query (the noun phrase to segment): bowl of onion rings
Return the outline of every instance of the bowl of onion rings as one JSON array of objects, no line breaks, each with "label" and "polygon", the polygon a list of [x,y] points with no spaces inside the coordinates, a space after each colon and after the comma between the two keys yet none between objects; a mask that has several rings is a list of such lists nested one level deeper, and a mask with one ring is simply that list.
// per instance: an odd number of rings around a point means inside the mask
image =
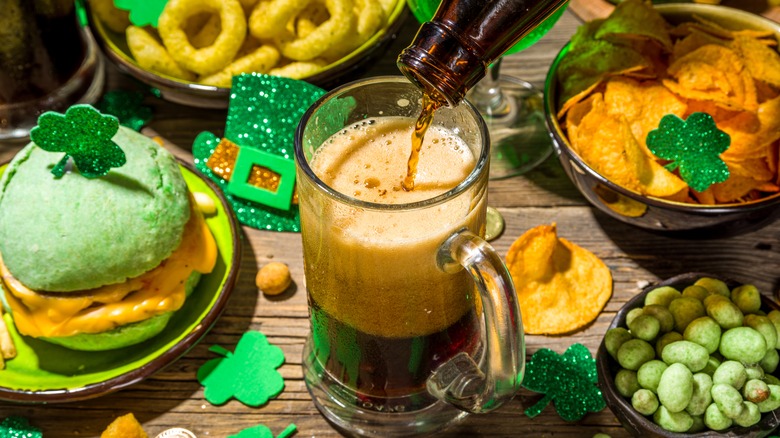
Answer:
[{"label": "bowl of onion rings", "polygon": [[325,88],[335,85],[340,77],[354,71],[386,48],[403,22],[406,13],[404,0],[168,0],[159,18],[157,26],[135,26],[130,22],[128,12],[115,7],[113,0],[87,0],[87,17],[94,34],[105,55],[124,72],[158,90],[163,99],[190,106],[212,108],[227,108],[232,77],[242,73],[261,73],[300,79]]}]

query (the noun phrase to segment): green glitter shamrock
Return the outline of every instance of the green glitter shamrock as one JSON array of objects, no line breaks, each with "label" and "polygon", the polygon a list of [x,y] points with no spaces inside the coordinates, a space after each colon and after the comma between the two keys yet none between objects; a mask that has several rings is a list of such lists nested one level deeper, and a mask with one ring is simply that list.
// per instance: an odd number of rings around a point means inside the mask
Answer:
[{"label": "green glitter shamrock", "polygon": [[601,392],[597,385],[597,370],[595,361],[586,347],[579,343],[571,345],[562,356],[552,350],[544,348],[537,351],[528,363],[523,383],[524,387],[532,391],[546,394],[543,398],[532,406],[525,410],[525,414],[532,418],[536,416],[552,401],[558,414],[566,421],[576,421],[580,419],[588,412],[597,412],[607,407]]},{"label": "green glitter shamrock", "polygon": [[250,331],[245,333],[239,341],[233,353],[219,346],[211,346],[210,351],[225,356],[207,362],[198,370],[197,377],[200,383],[205,387],[204,396],[211,403],[217,405],[224,404],[232,397],[249,406],[255,407],[266,403],[269,399],[277,396],[284,387],[283,377],[275,370],[284,363],[284,356],[282,350],[278,347],[270,344],[263,333],[256,331]]},{"label": "green glitter shamrock", "polygon": [[42,438],[42,430],[30,425],[27,418],[16,416],[11,416],[4,419],[0,424],[0,438]]},{"label": "green glitter shamrock", "polygon": [[97,104],[97,109],[104,114],[112,115],[118,118],[121,125],[129,128],[138,131],[152,118],[152,111],[150,107],[143,106],[144,94],[138,91],[118,90],[112,90],[105,94]]},{"label": "green glitter shamrock", "polygon": [[[228,438],[274,438],[273,434],[269,428],[263,425],[259,425],[242,430],[238,434],[229,436]],[[281,432],[276,438],[287,438],[296,432],[297,429],[295,424],[291,424]]]},{"label": "green glitter shamrock", "polygon": [[679,173],[683,180],[694,190],[700,192],[706,190],[710,185],[728,180],[729,172],[727,165],[720,159],[719,155],[727,150],[730,145],[730,135],[718,129],[712,117],[708,113],[697,112],[690,115],[687,120],[683,120],[675,115],[667,114],[662,118],[658,129],[653,130],[647,135],[646,142],[648,147],[653,154],[660,158],[672,161],[664,167],[671,171],[679,168]]},{"label": "green glitter shamrock", "polygon": [[119,123],[117,118],[109,115],[103,115],[90,105],[74,105],[68,109],[64,115],[54,112],[46,112],[39,117],[37,126],[30,131],[31,140],[41,149],[51,152],[66,152],[65,156],[50,172],[59,178],[63,176],[68,158],[72,157],[79,172],[87,178],[94,178],[106,175],[112,167],[120,167],[126,163],[126,158],[123,151],[112,139],[119,129]]},{"label": "green glitter shamrock", "polygon": [[136,26],[142,27],[148,25],[157,28],[159,17],[169,0],[114,0],[114,3],[117,8],[130,12],[129,17],[130,21]]}]

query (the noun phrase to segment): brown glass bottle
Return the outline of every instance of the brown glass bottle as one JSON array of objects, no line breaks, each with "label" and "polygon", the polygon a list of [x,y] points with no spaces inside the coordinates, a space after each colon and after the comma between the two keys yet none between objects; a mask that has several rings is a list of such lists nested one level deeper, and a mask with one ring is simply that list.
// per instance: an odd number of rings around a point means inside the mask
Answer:
[{"label": "brown glass bottle", "polygon": [[397,62],[402,73],[434,99],[451,106],[457,105],[469,89],[485,76],[488,66],[521,39],[567,2],[567,0],[443,0],[431,21],[422,25],[411,45],[402,51]]}]

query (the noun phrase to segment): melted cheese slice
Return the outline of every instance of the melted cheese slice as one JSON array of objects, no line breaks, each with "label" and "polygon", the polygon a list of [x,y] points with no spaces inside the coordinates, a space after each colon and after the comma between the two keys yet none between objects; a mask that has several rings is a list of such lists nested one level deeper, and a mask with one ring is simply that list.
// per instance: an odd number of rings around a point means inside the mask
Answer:
[{"label": "melted cheese slice", "polygon": [[57,337],[70,336],[81,333],[98,333],[110,330],[122,325],[145,320],[154,316],[179,309],[186,298],[185,283],[193,272],[210,273],[216,264],[217,250],[215,241],[199,210],[192,208],[191,216],[185,227],[180,246],[157,267],[139,276],[122,283],[109,285],[86,291],[67,293],[44,292],[38,293],[26,287],[12,276],[0,258],[0,274],[6,290],[10,292],[6,296],[17,329],[22,334],[35,337]]}]

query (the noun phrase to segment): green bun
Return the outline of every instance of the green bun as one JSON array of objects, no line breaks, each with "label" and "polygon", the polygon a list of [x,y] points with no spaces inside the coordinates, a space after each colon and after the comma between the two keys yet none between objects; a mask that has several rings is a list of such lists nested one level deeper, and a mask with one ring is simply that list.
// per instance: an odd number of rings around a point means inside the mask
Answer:
[{"label": "green bun", "polygon": [[[137,344],[147,340],[157,335],[163,331],[174,312],[167,312],[148,319],[120,326],[109,331],[92,334],[83,333],[66,337],[45,337],[40,339],[74,350],[89,351],[101,351],[121,348]],[[188,296],[197,284],[202,274],[194,270],[185,284],[185,291]]]},{"label": "green bun", "polygon": [[9,271],[23,284],[33,290],[59,292],[79,291],[122,282],[142,274],[157,266],[177,248],[190,213],[187,187],[175,158],[146,136],[122,126],[112,139],[126,153],[127,163],[102,177],[90,179],[83,176],[74,168],[58,179],[49,171],[65,155],[44,151],[31,142],[14,157],[0,180],[0,252]]}]

